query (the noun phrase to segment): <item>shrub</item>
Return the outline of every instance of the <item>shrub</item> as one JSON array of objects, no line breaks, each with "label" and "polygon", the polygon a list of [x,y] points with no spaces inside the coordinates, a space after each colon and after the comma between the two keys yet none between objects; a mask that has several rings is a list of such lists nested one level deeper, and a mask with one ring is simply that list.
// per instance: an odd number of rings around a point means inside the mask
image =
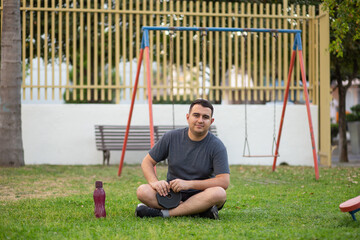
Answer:
[{"label": "shrub", "polygon": [[346,119],[348,122],[359,121],[360,121],[360,104],[356,104],[358,105],[355,105],[350,108],[352,112],[351,113],[346,115]]},{"label": "shrub", "polygon": [[338,134],[339,130],[339,127],[337,123],[333,124],[335,123],[331,124],[331,138],[335,138]]}]

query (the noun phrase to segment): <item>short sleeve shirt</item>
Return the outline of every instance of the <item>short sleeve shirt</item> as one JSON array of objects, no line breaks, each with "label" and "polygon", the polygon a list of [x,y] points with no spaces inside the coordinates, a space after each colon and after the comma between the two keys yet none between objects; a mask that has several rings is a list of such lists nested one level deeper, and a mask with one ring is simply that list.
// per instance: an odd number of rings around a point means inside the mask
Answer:
[{"label": "short sleeve shirt", "polygon": [[167,180],[170,181],[174,179],[193,180],[202,180],[211,178],[219,174],[230,173],[228,162],[227,150],[221,140],[210,132],[208,132],[207,136],[200,141],[192,141],[188,135],[189,128],[181,128],[183,129],[178,129],[167,132],[155,145],[149,152],[149,155],[157,162],[159,162],[168,159],[168,167]]}]

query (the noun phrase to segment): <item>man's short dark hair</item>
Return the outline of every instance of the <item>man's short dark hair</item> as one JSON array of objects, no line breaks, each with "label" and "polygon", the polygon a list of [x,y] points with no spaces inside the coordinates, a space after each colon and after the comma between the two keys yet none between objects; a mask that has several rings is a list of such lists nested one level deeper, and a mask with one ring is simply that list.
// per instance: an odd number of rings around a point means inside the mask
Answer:
[{"label": "man's short dark hair", "polygon": [[203,107],[212,109],[211,110],[211,117],[213,116],[213,112],[214,110],[213,106],[208,100],[202,99],[198,99],[194,100],[191,104],[189,109],[189,113],[190,113],[193,107],[193,106],[198,104],[202,106]]}]

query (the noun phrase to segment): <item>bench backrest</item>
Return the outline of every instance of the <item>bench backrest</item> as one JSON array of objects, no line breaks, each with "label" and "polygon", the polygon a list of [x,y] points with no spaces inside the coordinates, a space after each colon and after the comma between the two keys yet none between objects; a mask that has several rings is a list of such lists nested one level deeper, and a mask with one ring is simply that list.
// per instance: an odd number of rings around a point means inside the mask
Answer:
[{"label": "bench backrest", "polygon": [[[97,150],[122,150],[123,145],[126,132],[126,126],[122,125],[95,125],[95,134],[96,144]],[[130,126],[127,144],[127,150],[148,150],[151,148],[150,143],[150,131],[149,126],[135,126]],[[161,125],[157,126],[154,126],[154,136],[155,144],[166,132],[174,129],[173,125]],[[217,135],[216,125],[211,125],[210,130],[214,135]],[[175,129],[180,128],[184,128],[188,126],[184,125],[176,125]]]}]

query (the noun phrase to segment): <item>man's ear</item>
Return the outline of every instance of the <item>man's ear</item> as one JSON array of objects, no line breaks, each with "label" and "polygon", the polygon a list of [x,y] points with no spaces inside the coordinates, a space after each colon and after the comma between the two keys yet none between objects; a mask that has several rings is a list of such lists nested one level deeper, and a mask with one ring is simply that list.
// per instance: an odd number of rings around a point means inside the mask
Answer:
[{"label": "man's ear", "polygon": [[213,123],[215,119],[213,117],[211,120],[211,125]]},{"label": "man's ear", "polygon": [[189,113],[186,114],[186,118],[188,121],[189,117]]}]

